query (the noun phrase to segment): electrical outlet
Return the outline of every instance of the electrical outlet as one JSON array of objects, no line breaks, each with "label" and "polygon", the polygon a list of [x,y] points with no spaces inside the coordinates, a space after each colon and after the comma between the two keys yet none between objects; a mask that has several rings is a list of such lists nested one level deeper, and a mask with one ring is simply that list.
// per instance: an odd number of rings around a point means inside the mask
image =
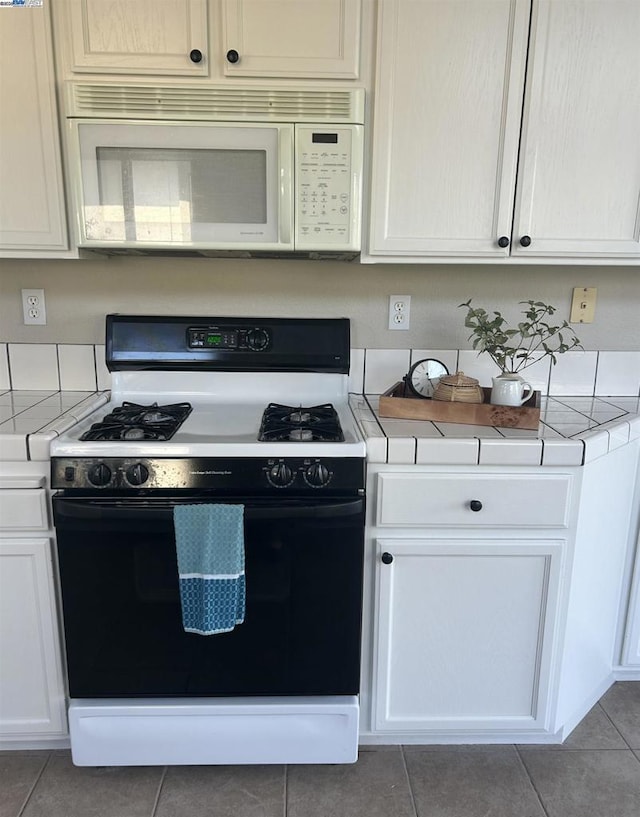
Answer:
[{"label": "electrical outlet", "polygon": [[407,295],[389,295],[388,330],[409,330],[410,326],[410,310],[411,296]]},{"label": "electrical outlet", "polygon": [[46,310],[44,289],[22,289],[23,321],[25,325],[46,325]]}]

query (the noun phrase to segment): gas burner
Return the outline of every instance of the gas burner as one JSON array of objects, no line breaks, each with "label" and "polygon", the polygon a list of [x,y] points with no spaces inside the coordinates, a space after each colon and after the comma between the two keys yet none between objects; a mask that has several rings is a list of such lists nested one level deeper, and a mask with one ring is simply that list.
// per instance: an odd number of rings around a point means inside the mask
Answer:
[{"label": "gas burner", "polygon": [[336,410],[331,403],[312,407],[295,407],[271,403],[265,409],[262,419],[258,440],[273,442],[343,442],[344,438]]},{"label": "gas burner", "polygon": [[122,405],[116,407],[98,423],[93,424],[90,429],[79,438],[83,441],[144,440],[164,441],[171,438],[191,412],[193,407],[188,403],[182,403],[159,406],[155,403],[149,406],[143,406],[125,401]]},{"label": "gas burner", "polygon": [[291,413],[288,418],[290,422],[295,423],[309,423],[312,418],[311,414],[308,411],[298,410]]},{"label": "gas burner", "polygon": [[313,440],[313,431],[308,428],[294,428],[289,433],[289,439],[292,441],[296,441],[305,442]]}]

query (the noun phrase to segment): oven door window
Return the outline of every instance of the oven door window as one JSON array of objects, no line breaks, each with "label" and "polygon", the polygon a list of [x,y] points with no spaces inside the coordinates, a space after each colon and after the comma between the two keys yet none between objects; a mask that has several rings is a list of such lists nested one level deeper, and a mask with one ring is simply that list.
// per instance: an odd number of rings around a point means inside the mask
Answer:
[{"label": "oven door window", "polygon": [[359,686],[363,535],[362,500],[355,500],[352,512],[316,517],[312,514],[287,518],[286,511],[245,508],[246,603],[245,622],[229,633],[204,637],[183,631],[174,538],[170,514],[110,514],[108,508],[93,509],[75,519],[57,513],[57,532],[70,689],[70,697],[263,695],[296,694],[322,695],[357,694]]},{"label": "oven door window", "polygon": [[286,125],[240,127],[227,125],[161,126],[156,124],[82,123],[77,124],[77,145],[80,160],[81,224],[83,244],[106,246],[115,245],[157,247],[187,246],[210,247],[238,244],[258,244],[279,245],[283,223],[290,209],[290,163],[292,159],[292,129]]}]

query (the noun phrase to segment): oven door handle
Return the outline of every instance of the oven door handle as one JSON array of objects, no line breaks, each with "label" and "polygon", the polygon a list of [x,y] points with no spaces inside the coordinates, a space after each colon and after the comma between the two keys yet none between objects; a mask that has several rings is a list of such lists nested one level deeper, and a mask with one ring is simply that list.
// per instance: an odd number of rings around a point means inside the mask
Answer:
[{"label": "oven door handle", "polygon": [[[112,521],[138,519],[146,517],[156,520],[173,518],[173,509],[176,505],[187,504],[207,504],[196,499],[174,500],[162,500],[140,503],[135,500],[125,501],[116,501],[105,498],[93,499],[68,499],[54,496],[54,510],[57,525],[64,525],[64,519],[87,520],[107,520]],[[264,504],[248,502],[230,501],[224,504],[243,504],[245,511],[245,519],[283,519],[302,518],[313,519],[351,516],[364,513],[364,498],[354,498],[345,500],[310,502],[281,502]]]}]

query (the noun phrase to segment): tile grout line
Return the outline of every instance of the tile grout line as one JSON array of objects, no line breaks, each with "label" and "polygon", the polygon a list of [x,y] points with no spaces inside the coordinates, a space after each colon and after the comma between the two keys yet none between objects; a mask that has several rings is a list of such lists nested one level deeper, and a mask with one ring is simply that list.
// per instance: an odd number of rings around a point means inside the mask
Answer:
[{"label": "tile grout line", "polygon": [[168,767],[164,765],[162,774],[159,782],[158,787],[152,808],[151,812],[150,817],[155,817],[157,810],[163,787],[166,776],[167,775]]},{"label": "tile grout line", "polygon": [[418,817],[418,812],[415,800],[411,779],[410,775],[408,771],[408,767],[406,762],[405,749],[404,745],[400,745],[400,750],[401,756],[409,791],[412,806],[415,817]]},{"label": "tile grout line", "polygon": [[627,747],[633,754],[633,749],[629,744],[622,733],[618,728],[604,707],[598,702],[598,706],[605,716]]},{"label": "tile grout line", "polygon": [[514,743],[513,747],[523,770],[527,777],[545,816],[545,817],[549,817],[549,813],[545,806],[541,795],[524,761],[519,748]]},{"label": "tile grout line", "polygon": [[8,375],[9,383],[9,391],[13,391],[13,376],[12,371],[10,351],[9,346],[9,342],[7,342],[5,346],[6,354],[7,371]]},{"label": "tile grout line", "polygon": [[52,757],[53,753],[50,751],[48,756],[42,766],[34,782],[25,798],[24,802],[17,812],[16,817],[21,817],[39,782]]},{"label": "tile grout line", "polygon": [[287,817],[288,809],[288,764],[284,764],[283,794],[283,817]]}]

